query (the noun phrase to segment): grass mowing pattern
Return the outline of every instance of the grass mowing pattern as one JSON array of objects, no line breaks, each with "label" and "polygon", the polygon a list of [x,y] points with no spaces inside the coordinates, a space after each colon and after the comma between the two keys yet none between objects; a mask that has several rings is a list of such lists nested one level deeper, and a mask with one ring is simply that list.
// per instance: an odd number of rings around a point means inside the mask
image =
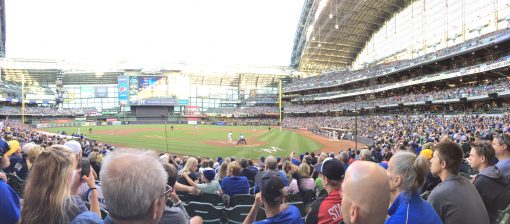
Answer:
[{"label": "grass mowing pattern", "polygon": [[[229,156],[233,156],[237,158],[246,158],[257,159],[262,155],[288,156],[291,151],[296,151],[297,154],[319,150],[322,146],[318,143],[297,133],[290,130],[274,128],[269,132],[265,126],[227,126],[199,125],[198,132],[195,129],[194,125],[173,125],[175,130],[171,131],[170,125],[167,125],[168,135],[168,142],[169,152],[184,155],[189,155],[215,158],[219,156],[225,157]],[[160,124],[154,125],[133,125],[111,126],[94,126],[92,134],[88,134],[89,127],[81,127],[81,132],[90,138],[103,143],[118,145],[131,148],[148,149],[166,152],[165,134],[164,125]],[[265,144],[258,146],[216,146],[203,143],[207,140],[227,141],[227,135],[230,130],[233,132],[233,141],[237,142],[240,132],[249,137],[257,134],[257,140],[265,142]],[[77,127],[67,127],[63,128],[48,128],[43,130],[49,132],[65,131],[69,134],[77,131]],[[276,147],[282,150],[271,153],[260,150],[272,148],[270,147]],[[130,133],[113,135],[107,131],[126,131]],[[260,130],[256,133],[252,130]]]}]

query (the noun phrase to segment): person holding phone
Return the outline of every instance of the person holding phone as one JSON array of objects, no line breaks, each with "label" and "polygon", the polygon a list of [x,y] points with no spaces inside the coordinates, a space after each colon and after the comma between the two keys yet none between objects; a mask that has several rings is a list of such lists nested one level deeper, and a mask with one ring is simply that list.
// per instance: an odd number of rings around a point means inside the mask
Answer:
[{"label": "person holding phone", "polygon": [[21,214],[21,223],[69,223],[80,214],[89,210],[77,194],[78,189],[83,182],[86,182],[92,193],[90,204],[90,211],[101,217],[97,195],[94,176],[90,172],[90,164],[88,175],[83,175],[82,170],[76,170],[76,159],[70,148],[60,145],[53,145],[41,153],[31,169],[31,173],[28,179],[24,194],[24,203]]}]

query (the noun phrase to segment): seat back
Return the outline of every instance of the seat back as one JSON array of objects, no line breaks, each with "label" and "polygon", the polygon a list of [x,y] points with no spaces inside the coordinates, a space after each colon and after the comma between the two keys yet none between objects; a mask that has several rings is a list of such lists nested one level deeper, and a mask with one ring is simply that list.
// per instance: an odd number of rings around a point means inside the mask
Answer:
[{"label": "seat back", "polygon": [[228,224],[239,224],[243,223],[250,211],[252,206],[250,205],[237,205],[237,206],[230,208],[225,209],[225,216]]},{"label": "seat back", "polygon": [[208,203],[196,202],[194,201],[187,204],[185,204],[185,207],[187,212],[190,217],[199,216],[204,220],[204,223],[218,223],[220,222],[223,215],[223,207],[221,206],[213,206],[212,204]]},{"label": "seat back", "polygon": [[223,205],[223,202],[222,197],[217,194],[213,194],[205,193],[204,194],[200,194],[200,200],[198,200],[205,203],[209,203],[215,206]]},{"label": "seat back", "polygon": [[301,217],[306,217],[307,213],[305,204],[302,202],[291,202],[286,204],[291,205],[292,205],[296,206],[299,210],[301,214]]},{"label": "seat back", "polygon": [[316,195],[314,190],[308,190],[303,192],[302,193],[302,198],[305,205],[308,205],[309,204],[316,199]]},{"label": "seat back", "polygon": [[506,224],[510,223],[510,203],[504,210],[500,211],[498,211],[498,215],[496,223],[499,224]]},{"label": "seat back", "polygon": [[234,207],[238,205],[252,205],[254,202],[255,198],[253,195],[245,194],[241,194],[239,195],[235,195],[231,197],[230,198],[229,206],[232,207]]}]

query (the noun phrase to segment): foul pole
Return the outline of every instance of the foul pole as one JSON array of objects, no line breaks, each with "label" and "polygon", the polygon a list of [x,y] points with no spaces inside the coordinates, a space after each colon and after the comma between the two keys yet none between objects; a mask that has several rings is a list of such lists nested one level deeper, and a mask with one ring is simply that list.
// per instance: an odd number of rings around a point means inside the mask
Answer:
[{"label": "foul pole", "polygon": [[279,83],[279,98],[278,102],[279,106],[279,116],[280,132],[282,129],[282,81],[280,78]]},{"label": "foul pole", "polygon": [[25,74],[23,71],[22,75],[22,79],[21,96],[21,101],[22,105],[21,110],[21,114],[22,124],[26,123],[25,122],[25,91],[24,93],[25,87],[24,89],[25,81]]}]

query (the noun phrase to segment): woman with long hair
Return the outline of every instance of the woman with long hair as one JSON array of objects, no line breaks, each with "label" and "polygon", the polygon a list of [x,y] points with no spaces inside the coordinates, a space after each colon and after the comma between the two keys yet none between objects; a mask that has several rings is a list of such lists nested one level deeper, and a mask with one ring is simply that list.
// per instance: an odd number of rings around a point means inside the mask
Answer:
[{"label": "woman with long hair", "polygon": [[221,183],[222,179],[227,176],[227,170],[229,162],[225,161],[223,161],[220,166],[219,170],[216,175],[215,177],[215,181],[216,180]]},{"label": "woman with long hair", "polygon": [[[195,157],[191,157],[187,159],[187,160],[184,167],[178,173],[178,183],[188,186],[193,186],[192,182],[197,183],[198,183],[198,178],[196,174],[197,169],[198,165],[198,161]],[[190,177],[188,178],[192,181],[188,181],[188,180],[185,176]]]},{"label": "woman with long hair", "polygon": [[35,161],[32,167],[25,189],[23,207],[21,213],[21,223],[28,224],[49,223],[47,224],[60,223],[69,223],[79,214],[88,210],[86,206],[76,194],[78,189],[84,179],[92,192],[90,206],[90,210],[100,216],[98,196],[95,190],[95,179],[90,172],[89,177],[85,176],[80,177],[81,170],[75,170],[76,164],[76,158],[70,149],[61,145],[53,145],[42,152]]}]

